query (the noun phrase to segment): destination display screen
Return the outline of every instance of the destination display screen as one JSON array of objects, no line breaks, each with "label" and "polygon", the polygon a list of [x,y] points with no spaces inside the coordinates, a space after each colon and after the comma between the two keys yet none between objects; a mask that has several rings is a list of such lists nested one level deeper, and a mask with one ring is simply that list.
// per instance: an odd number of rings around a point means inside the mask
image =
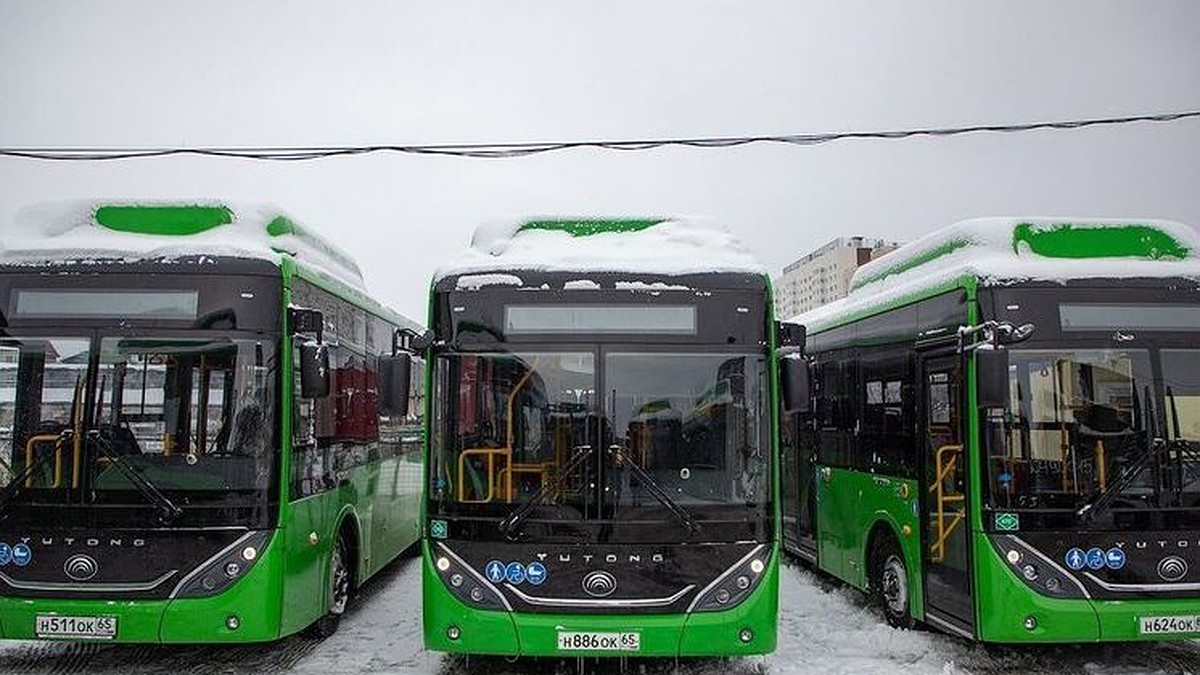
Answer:
[{"label": "destination display screen", "polygon": [[195,290],[114,290],[18,289],[13,292],[12,314],[24,318],[84,318],[107,317],[173,319],[196,319],[200,293]]},{"label": "destination display screen", "polygon": [[577,333],[598,334],[656,334],[695,335],[697,328],[696,307],[688,305],[626,305],[608,304],[568,305],[557,304],[553,305],[506,305],[504,316],[504,330],[506,334],[573,334]]},{"label": "destination display screen", "polygon": [[1144,304],[1059,304],[1060,323],[1063,330],[1086,331],[1109,331],[1117,329],[1165,330],[1200,330],[1200,306],[1179,304],[1152,305]]}]

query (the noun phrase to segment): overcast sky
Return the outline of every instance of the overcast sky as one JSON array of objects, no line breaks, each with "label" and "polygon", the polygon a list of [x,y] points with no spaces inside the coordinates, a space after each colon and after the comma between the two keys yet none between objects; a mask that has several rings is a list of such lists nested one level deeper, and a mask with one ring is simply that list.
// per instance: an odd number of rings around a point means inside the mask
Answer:
[{"label": "overcast sky", "polygon": [[[1200,109],[1200,1],[1045,0],[865,2],[647,0],[414,2],[0,0],[0,147],[400,144],[783,134],[1040,121]],[[475,226],[484,219],[532,214],[689,214],[715,217],[744,239],[772,272],[837,235],[861,235],[909,239],[956,220],[981,215],[1074,215],[1159,217],[1200,225],[1200,119],[1076,130],[839,142],[810,147],[759,145],[733,149],[666,149],[638,152],[574,150],[521,159],[485,160],[384,154],[291,163],[189,157],[82,163],[0,158],[0,220],[32,201],[82,197],[210,197],[271,202],[334,238],[358,259],[376,296],[423,321],[428,280],[439,263],[466,245]]]}]

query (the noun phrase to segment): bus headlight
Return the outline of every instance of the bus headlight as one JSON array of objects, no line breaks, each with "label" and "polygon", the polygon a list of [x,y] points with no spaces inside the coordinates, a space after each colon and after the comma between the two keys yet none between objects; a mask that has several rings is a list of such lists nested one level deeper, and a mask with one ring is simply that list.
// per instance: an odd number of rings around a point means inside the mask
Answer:
[{"label": "bus headlight", "polygon": [[1078,581],[1063,567],[1054,563],[1054,556],[1037,550],[1018,537],[1011,535],[990,534],[989,539],[998,556],[1023,583],[1041,595],[1056,598],[1083,598],[1084,596]]},{"label": "bus headlight", "polygon": [[[231,544],[186,575],[176,586],[169,597],[192,598],[205,597],[218,594],[246,575],[259,558],[258,554],[268,543],[272,535],[272,530],[252,531]],[[250,558],[245,557],[247,549],[255,551]]]},{"label": "bus headlight", "polygon": [[496,588],[483,576],[451,551],[445,544],[438,542],[433,565],[439,578],[452,595],[465,604],[484,609],[510,609],[509,605]]},{"label": "bus headlight", "polygon": [[687,611],[718,611],[728,609],[742,602],[759,584],[767,571],[770,560],[770,550],[766,544],[759,544],[756,548],[720,575],[699,594]]}]

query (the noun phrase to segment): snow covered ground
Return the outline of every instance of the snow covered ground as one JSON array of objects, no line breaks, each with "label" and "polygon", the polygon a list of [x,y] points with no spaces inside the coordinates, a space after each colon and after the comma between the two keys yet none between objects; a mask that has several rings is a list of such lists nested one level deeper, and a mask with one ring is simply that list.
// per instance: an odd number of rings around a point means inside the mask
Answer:
[{"label": "snow covered ground", "polygon": [[[1082,673],[1100,675],[1132,673],[1200,673],[1200,641],[1152,645],[1130,644],[1098,646],[1023,648],[986,648],[933,632],[893,630],[882,623],[879,615],[855,592],[797,566],[787,566],[783,573],[779,650],[769,657],[728,661],[628,661],[623,672],[646,675],[715,675],[727,673],[790,675],[805,673]],[[319,674],[360,672],[431,675],[513,675],[531,673],[562,675],[622,672],[621,662],[523,661],[509,663],[501,659],[452,659],[423,650],[419,609],[420,571],[414,559],[395,564],[365,588],[336,635],[324,642],[296,636],[274,644],[233,647],[150,647],[0,642],[0,673],[106,673],[171,674],[287,672]]]}]

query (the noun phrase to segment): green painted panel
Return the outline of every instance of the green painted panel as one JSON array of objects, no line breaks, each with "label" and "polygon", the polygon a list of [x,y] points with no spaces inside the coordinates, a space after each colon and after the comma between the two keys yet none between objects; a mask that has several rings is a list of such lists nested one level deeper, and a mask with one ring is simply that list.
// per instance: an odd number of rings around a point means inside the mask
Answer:
[{"label": "green painted panel", "polygon": [[[743,603],[727,611],[695,613],[691,615],[539,614],[479,610],[466,606],[450,594],[432,566],[432,557],[426,542],[423,557],[423,610],[425,645],[429,650],[457,653],[560,657],[565,654],[557,649],[558,631],[640,632],[641,648],[638,653],[589,652],[569,652],[568,656],[641,656],[650,657],[748,655],[770,653],[776,647],[779,575],[777,550],[760,585]],[[750,629],[754,636],[749,643],[741,643],[737,634],[744,628]],[[461,629],[461,638],[451,641],[445,632],[452,625]]]},{"label": "green painted panel", "polygon": [[[270,236],[277,237],[291,235],[317,250],[345,268],[346,272],[356,278],[361,279],[361,272],[357,264],[352,258],[321,236],[284,216],[278,216],[267,225],[266,230]],[[292,254],[293,252],[281,247],[273,247],[277,252]]]},{"label": "green painted panel", "polygon": [[[743,603],[727,611],[694,613],[688,617],[680,639],[679,656],[736,656],[771,653],[775,650],[777,642],[778,597],[779,577],[778,560],[781,553],[777,547],[771,558],[770,566],[759,587]],[[753,639],[747,643],[740,642],[738,634],[745,627],[753,633]]]},{"label": "green painted panel", "polygon": [[517,231],[528,231],[535,230],[563,232],[576,237],[582,237],[605,233],[637,232],[665,221],[661,219],[587,219],[565,220],[537,220],[525,222],[519,227]]},{"label": "green painted panel", "polygon": [[[1103,642],[1187,640],[1200,638],[1200,633],[1177,635],[1141,636],[1138,630],[1138,617],[1192,615],[1197,613],[1196,599],[1165,599],[1092,600],[1048,598],[1031,590],[1001,558],[984,533],[976,533],[973,539],[975,548],[976,587],[979,599],[979,635],[984,641],[1012,643]],[[1037,618],[1037,627],[1032,631],[1025,628],[1023,622],[1028,615]]]},{"label": "green painted panel", "polygon": [[873,274],[856,277],[853,282],[850,290],[855,290],[865,285],[892,275],[897,275],[930,262],[939,258],[950,254],[958,250],[973,245],[968,239],[952,239],[930,250],[915,256],[895,265],[883,269]]},{"label": "green painted panel", "polygon": [[1012,238],[1013,251],[1019,253],[1019,245],[1024,242],[1034,254],[1052,258],[1093,258],[1132,257],[1154,259],[1186,259],[1191,252],[1171,235],[1156,227],[1138,224],[1100,227],[1063,223],[1048,227],[1021,222],[1014,228]]},{"label": "green painted panel", "polygon": [[39,599],[0,597],[0,639],[35,640],[34,625],[36,615],[40,613],[58,613],[71,616],[92,616],[105,615],[116,616],[118,620],[117,635],[112,641],[120,643],[151,643],[159,641],[159,627],[168,601],[118,601]]},{"label": "green painted panel", "polygon": [[[223,593],[211,597],[168,600],[136,600],[130,601],[14,598],[0,597],[0,638],[36,640],[34,633],[35,616],[40,613],[86,616],[109,615],[118,617],[117,637],[112,642],[125,643],[228,643],[272,641],[282,636],[279,598],[281,594],[283,554],[277,535],[244,577]],[[241,624],[237,630],[230,630],[224,623],[229,615],[238,615]]]},{"label": "green painted panel", "polygon": [[[160,632],[163,643],[231,642],[253,642],[274,640],[284,635],[281,624],[281,602],[284,579],[283,547],[274,544],[279,538],[278,533],[247,576],[226,592],[209,598],[173,600],[164,614]],[[224,623],[229,616],[237,616],[241,625],[235,630],[229,629]]]},{"label": "green painted panel", "polygon": [[[997,554],[984,533],[976,531],[972,537],[974,549],[975,588],[977,607],[977,632],[981,640],[995,642],[1094,642],[1100,637],[1096,613],[1088,599],[1058,599],[1045,597],[1032,591]],[[1023,623],[1026,616],[1035,616],[1038,620],[1038,627],[1031,631],[1024,628]]]},{"label": "green painted panel", "polygon": [[[289,503],[278,538],[285,542],[286,562],[285,569],[286,583],[283,590],[283,628],[286,633],[295,632],[307,626],[326,611],[327,593],[323,591],[333,540],[334,519],[339,511],[338,492],[331,491]],[[316,534],[317,542],[313,543],[309,537]]]},{"label": "green painted panel", "polygon": [[[501,611],[485,611],[466,606],[449,592],[433,567],[432,556],[428,542],[422,542],[422,598],[424,643],[427,649],[442,652],[505,655],[515,655],[521,653],[515,626],[509,613]],[[462,631],[459,640],[450,640],[445,633],[450,626],[456,626]]]},{"label": "green painted panel", "polygon": [[111,230],[152,235],[183,236],[198,234],[222,225],[233,223],[233,213],[228,207],[191,205],[185,206],[115,205],[99,207],[94,216],[98,224]]}]

